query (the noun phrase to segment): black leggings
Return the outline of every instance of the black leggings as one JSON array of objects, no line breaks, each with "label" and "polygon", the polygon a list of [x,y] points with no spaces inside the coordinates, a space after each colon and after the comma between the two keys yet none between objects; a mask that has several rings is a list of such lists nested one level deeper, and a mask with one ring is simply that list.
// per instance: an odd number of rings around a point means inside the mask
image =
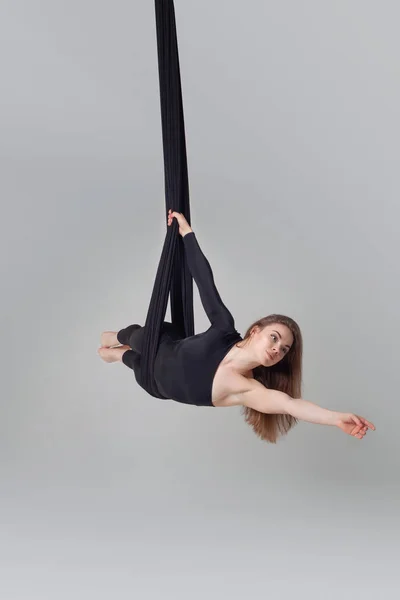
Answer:
[{"label": "black leggings", "polygon": [[[117,338],[120,344],[127,345],[132,349],[123,354],[122,360],[125,365],[133,370],[134,370],[137,381],[139,382],[140,378],[140,367],[141,355],[144,332],[144,327],[137,324],[133,324],[117,332]],[[164,339],[175,340],[183,339],[173,324],[165,321],[162,326],[161,331],[161,335],[159,345]]]}]

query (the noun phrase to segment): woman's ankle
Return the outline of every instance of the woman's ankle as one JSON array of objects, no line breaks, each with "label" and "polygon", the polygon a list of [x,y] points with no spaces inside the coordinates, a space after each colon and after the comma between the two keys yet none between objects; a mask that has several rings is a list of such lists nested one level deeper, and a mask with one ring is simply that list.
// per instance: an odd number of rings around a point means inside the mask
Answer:
[{"label": "woman's ankle", "polygon": [[119,332],[111,331],[104,331],[101,336],[101,346],[110,348],[111,347],[120,346],[121,344],[117,337],[117,333]]}]

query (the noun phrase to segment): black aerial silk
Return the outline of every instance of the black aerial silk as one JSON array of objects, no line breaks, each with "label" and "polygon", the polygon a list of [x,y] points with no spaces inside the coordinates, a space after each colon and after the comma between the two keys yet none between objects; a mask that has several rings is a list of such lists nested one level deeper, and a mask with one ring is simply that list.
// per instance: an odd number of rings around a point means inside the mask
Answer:
[{"label": "black aerial silk", "polygon": [[[155,0],[155,5],[158,58],[165,182],[165,217],[167,222],[168,209],[182,213],[190,225],[189,189],[182,95],[175,15],[173,0]],[[173,218],[173,223],[167,230],[146,319],[141,357],[141,365],[143,378],[142,387],[151,395],[158,398],[165,398],[158,390],[154,377],[154,365],[163,322],[165,318],[169,295],[170,295],[171,321],[183,337],[194,335],[193,280],[185,260],[183,240],[179,234],[178,222]]]}]

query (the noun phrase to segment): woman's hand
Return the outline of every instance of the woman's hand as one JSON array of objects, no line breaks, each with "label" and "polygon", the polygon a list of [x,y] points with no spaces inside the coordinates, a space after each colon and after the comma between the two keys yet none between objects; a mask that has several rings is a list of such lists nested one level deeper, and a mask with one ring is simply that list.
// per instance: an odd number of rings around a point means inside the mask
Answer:
[{"label": "woman's hand", "polygon": [[182,213],[174,212],[173,212],[169,208],[168,215],[168,225],[169,227],[172,223],[172,219],[175,217],[177,219],[179,226],[179,234],[183,237],[188,233],[192,231],[192,230]]},{"label": "woman's hand", "polygon": [[375,426],[364,418],[354,414],[348,413],[340,413],[338,418],[335,424],[339,428],[346,433],[355,437],[362,440],[369,428],[375,431]]}]

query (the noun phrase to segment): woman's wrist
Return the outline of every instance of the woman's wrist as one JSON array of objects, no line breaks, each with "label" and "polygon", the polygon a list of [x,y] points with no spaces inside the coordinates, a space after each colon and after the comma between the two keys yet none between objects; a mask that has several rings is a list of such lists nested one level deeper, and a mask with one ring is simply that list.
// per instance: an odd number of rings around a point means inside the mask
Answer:
[{"label": "woman's wrist", "polygon": [[336,425],[340,419],[341,413],[324,408],[316,404],[300,398],[301,399],[296,399],[291,402],[289,414],[301,420],[317,424],[326,425]]},{"label": "woman's wrist", "polygon": [[342,413],[334,411],[330,411],[331,413],[329,421],[328,425],[337,426],[339,420]]}]

